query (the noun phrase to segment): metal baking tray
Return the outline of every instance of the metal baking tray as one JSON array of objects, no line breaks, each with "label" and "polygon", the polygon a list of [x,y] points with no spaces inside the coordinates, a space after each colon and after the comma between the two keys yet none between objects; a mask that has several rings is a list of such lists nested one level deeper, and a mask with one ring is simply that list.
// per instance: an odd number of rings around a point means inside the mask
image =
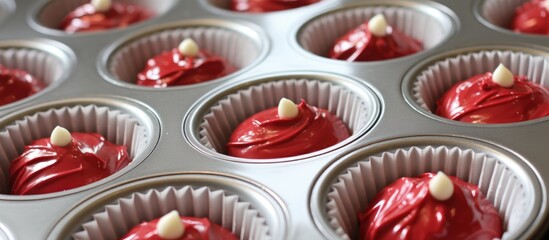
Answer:
[{"label": "metal baking tray", "polygon": [[[464,124],[440,118],[416,102],[413,90],[415,79],[431,64],[457,55],[485,51],[521,52],[544,59],[546,73],[549,50],[547,36],[522,35],[511,32],[485,17],[485,8],[491,0],[454,1],[394,0],[323,0],[315,4],[291,10],[262,14],[237,13],[226,10],[229,0],[187,0],[135,1],[150,7],[157,15],[153,18],[124,28],[95,33],[69,34],[53,29],[66,1],[77,5],[84,1],[42,0],[0,0],[0,52],[27,49],[23,57],[13,57],[31,66],[40,65],[34,71],[48,77],[48,87],[32,97],[0,108],[0,132],[23,117],[54,108],[90,105],[104,107],[131,115],[144,130],[146,138],[130,166],[110,177],[90,185],[65,192],[32,196],[16,196],[0,193],[0,239],[68,239],[106,205],[134,193],[174,186],[206,187],[237,196],[256,210],[266,226],[264,239],[336,239],[344,237],[330,221],[326,211],[327,195],[334,183],[345,171],[368,156],[414,147],[443,147],[469,150],[495,159],[531,196],[526,204],[533,213],[525,217],[525,223],[505,238],[543,238],[548,222],[547,197],[549,174],[546,145],[549,141],[549,117],[515,124],[489,125]],[[216,104],[227,96],[268,82],[288,80],[314,82],[339,88],[364,108],[365,117],[358,119],[351,138],[325,150],[301,156],[261,161],[253,161],[229,157],[218,151],[202,128],[204,118]],[[148,48],[147,41],[171,41],[162,36],[172,33],[197,35],[209,47],[229,57],[240,69],[234,73],[207,83],[163,89],[141,87],[131,83],[131,73],[145,58],[128,63],[128,48]],[[380,11],[388,14],[408,16],[410,21],[401,20],[398,24],[424,38],[426,49],[413,55],[387,61],[353,63],[325,58],[326,44],[362,21],[369,11]],[[325,96],[306,96],[337,110],[337,103],[322,103]],[[345,24],[333,19],[345,19],[345,15],[352,15]],[[228,44],[213,40],[217,37],[228,39]],[[305,97],[297,91],[289,94],[296,98]],[[243,233],[242,238],[255,239]]]}]

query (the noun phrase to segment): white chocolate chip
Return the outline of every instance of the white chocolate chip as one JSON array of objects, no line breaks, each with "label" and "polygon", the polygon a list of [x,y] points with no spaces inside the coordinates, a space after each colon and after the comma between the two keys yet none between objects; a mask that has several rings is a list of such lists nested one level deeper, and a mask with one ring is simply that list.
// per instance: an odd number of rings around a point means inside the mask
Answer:
[{"label": "white chocolate chip", "polygon": [[70,144],[72,140],[72,136],[68,130],[62,127],[58,126],[56,126],[53,130],[50,137],[50,141],[52,145],[61,146],[59,147],[64,147]]},{"label": "white chocolate chip", "polygon": [[504,66],[504,65],[500,63],[496,69],[494,71],[492,75],[492,81],[497,84],[503,87],[509,87],[513,86],[514,82],[514,77],[511,71]]},{"label": "white chocolate chip", "polygon": [[288,99],[284,98],[282,98],[279,103],[278,108],[278,115],[280,119],[292,119],[298,116],[299,112],[299,111],[295,103]]},{"label": "white chocolate chip", "polygon": [[185,229],[184,225],[181,221],[178,211],[174,210],[160,218],[157,224],[157,231],[159,236],[163,239],[178,239],[182,237],[184,233]]},{"label": "white chocolate chip", "polygon": [[179,44],[178,49],[181,54],[188,57],[193,57],[197,55],[198,55],[199,49],[198,44],[197,46],[196,42],[189,38],[186,38]]},{"label": "white chocolate chip", "polygon": [[440,171],[430,180],[429,185],[429,191],[433,198],[434,198],[440,201],[444,201],[450,198],[453,194],[454,190],[454,186],[451,180],[447,175]]},{"label": "white chocolate chip", "polygon": [[91,3],[98,12],[105,12],[109,10],[111,8],[112,2],[111,0],[91,0]]},{"label": "white chocolate chip", "polygon": [[377,14],[369,20],[368,24],[368,28],[371,33],[375,36],[380,37],[387,35],[387,30],[388,24],[383,14]]}]

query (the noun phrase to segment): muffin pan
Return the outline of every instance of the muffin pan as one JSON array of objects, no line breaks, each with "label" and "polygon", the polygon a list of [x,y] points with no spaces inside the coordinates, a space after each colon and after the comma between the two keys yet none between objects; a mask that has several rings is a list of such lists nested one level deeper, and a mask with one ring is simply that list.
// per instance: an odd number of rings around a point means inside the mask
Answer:
[{"label": "muffin pan", "polygon": [[[229,0],[161,1],[149,7],[156,13],[154,18],[124,28],[94,33],[68,34],[53,28],[63,5],[74,2],[61,0],[20,1],[0,0],[0,64],[20,66],[46,79],[48,87],[40,93],[15,103],[0,107],[0,148],[10,149],[8,154],[0,153],[0,239],[87,239],[120,237],[134,221],[149,220],[174,208],[189,209],[188,215],[206,216],[246,239],[355,239],[357,234],[354,219],[378,190],[397,178],[442,169],[480,186],[481,190],[494,203],[504,220],[504,239],[544,238],[549,223],[547,203],[549,168],[547,145],[549,141],[548,117],[515,124],[487,125],[465,124],[440,118],[430,111],[438,93],[451,83],[478,72],[491,71],[496,59],[509,63],[512,69],[535,78],[547,87],[549,46],[546,36],[516,34],[502,27],[507,22],[497,12],[520,1],[507,0],[499,6],[492,0],[455,1],[451,0],[425,1],[390,0],[386,1],[326,0],[302,8],[262,14],[236,13],[225,9]],[[6,195],[7,169],[11,157],[33,138],[46,136],[56,122],[72,122],[79,122],[72,128],[104,132],[111,140],[134,146],[134,162],[114,175],[95,183],[65,192],[32,196]],[[246,160],[225,156],[223,146],[227,136],[239,121],[257,111],[274,106],[281,94],[295,101],[303,98],[340,116],[354,134],[347,140],[330,148],[301,156],[263,161]],[[197,37],[200,45],[225,57],[240,69],[234,73],[207,83],[162,89],[145,88],[132,84],[132,77],[148,57],[172,47],[185,36]],[[425,50],[409,56],[386,61],[353,63],[325,58],[329,44],[337,37],[378,11],[387,14],[391,23],[415,34],[427,44]],[[106,125],[128,130],[128,125],[108,124],[87,114],[91,107],[124,115],[138,128],[136,140],[124,140],[126,132],[110,129]],[[448,79],[430,78],[430,71],[441,71],[445,61],[453,63]],[[37,125],[30,127],[34,115],[62,114],[78,112],[75,117],[40,118]],[[140,199],[133,212],[125,207],[129,199]],[[344,183],[356,177],[355,185]],[[225,213],[233,208],[231,220]],[[106,230],[100,227],[105,224],[114,226]],[[139,5],[150,1],[136,0]],[[480,60],[468,61],[478,55]],[[23,120],[27,127],[19,128]],[[20,132],[20,137],[9,137]]]}]

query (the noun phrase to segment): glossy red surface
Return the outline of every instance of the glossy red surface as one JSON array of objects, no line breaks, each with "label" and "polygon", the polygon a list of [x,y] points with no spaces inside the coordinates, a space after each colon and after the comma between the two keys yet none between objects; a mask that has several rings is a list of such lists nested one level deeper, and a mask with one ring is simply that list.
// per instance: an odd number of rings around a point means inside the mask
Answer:
[{"label": "glossy red surface", "polygon": [[213,55],[205,51],[200,51],[198,55],[194,57],[187,57],[182,55],[176,48],[168,52],[165,52],[148,60],[145,68],[137,75],[137,84],[140,85],[161,88],[171,86],[186,85],[198,83],[207,81],[222,77],[236,71],[236,68],[231,65],[223,59]]},{"label": "glossy red surface", "polygon": [[110,29],[127,27],[128,25],[142,21],[152,17],[152,13],[145,9],[137,5],[127,3],[113,2],[110,10],[103,12],[96,11],[95,7],[90,3],[82,5],[71,12],[62,20],[59,28],[69,33],[82,32],[89,32],[100,31]]},{"label": "glossy red surface", "polygon": [[14,102],[27,97],[36,93],[44,88],[44,84],[33,76],[22,70],[18,69],[10,69],[0,64],[0,106]]},{"label": "glossy red surface", "polygon": [[454,184],[454,192],[450,199],[443,201],[435,200],[429,192],[429,180],[436,175],[432,173],[426,173],[414,178],[402,178],[383,189],[369,205],[368,209],[364,213],[359,213],[360,227],[360,239],[374,239],[378,240],[389,239],[423,239],[490,240],[502,237],[502,221],[497,211],[492,205],[490,201],[483,197],[477,187],[454,177],[449,176]]},{"label": "glossy red surface", "polygon": [[71,133],[73,138],[71,143],[67,146],[63,147],[52,145],[49,138],[40,139],[33,142],[24,148],[24,152],[17,158],[12,161],[9,170],[11,186],[11,193],[18,195],[41,194],[57,192],[71,189],[86,185],[102,179],[111,175],[129,164],[131,160],[125,146],[119,146],[108,142],[105,138],[98,134],[92,133],[76,133]]},{"label": "glossy red surface", "polygon": [[[228,240],[236,240],[238,239],[234,234],[218,225],[212,223],[206,218],[180,217],[185,227],[184,235],[177,240],[215,240],[219,239]],[[119,240],[163,240],[158,235],[156,228],[159,218],[151,221],[142,223],[134,227]]]},{"label": "glossy red surface", "polygon": [[245,158],[277,158],[294,156],[308,153],[320,150],[329,147],[342,141],[350,136],[349,131],[345,124],[338,118],[334,115],[323,109],[319,109],[308,105],[302,100],[298,106],[299,114],[296,118],[290,119],[280,119],[278,116],[278,107],[272,108],[260,112],[243,121],[234,131],[231,136],[227,145],[228,155]]},{"label": "glossy red surface", "polygon": [[524,33],[535,34],[549,35],[549,10],[542,5],[545,0],[533,0],[525,3],[515,10],[515,12],[511,26],[511,29],[516,32]]},{"label": "glossy red surface", "polygon": [[232,0],[231,4],[230,9],[234,11],[245,12],[253,12],[257,13],[264,12],[268,12],[284,10],[301,7],[315,3],[321,0]]},{"label": "glossy red surface", "polygon": [[369,30],[367,21],[355,29],[349,32],[343,36],[337,39],[329,54],[329,58],[350,61],[376,61],[396,58],[412,54],[424,49],[421,42],[405,34],[394,28],[385,36],[381,37],[374,36]]},{"label": "glossy red surface", "polygon": [[492,73],[487,73],[474,76],[451,87],[437,102],[437,107],[436,114],[443,117],[454,120],[473,123],[510,123],[524,121],[543,117],[549,115],[549,91],[544,88],[529,81],[524,77],[515,76],[513,86],[509,88],[502,87],[492,81]]}]

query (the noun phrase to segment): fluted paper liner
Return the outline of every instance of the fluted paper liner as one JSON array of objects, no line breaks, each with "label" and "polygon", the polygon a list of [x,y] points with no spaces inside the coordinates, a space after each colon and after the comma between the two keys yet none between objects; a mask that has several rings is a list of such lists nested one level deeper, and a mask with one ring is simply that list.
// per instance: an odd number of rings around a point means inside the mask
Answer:
[{"label": "fluted paper liner", "polygon": [[208,187],[193,188],[187,185],[181,188],[168,187],[162,190],[153,189],[142,193],[134,193],[126,197],[118,199],[115,203],[105,206],[104,210],[93,215],[93,219],[83,224],[81,231],[72,235],[76,239],[119,239],[132,228],[140,223],[158,218],[173,210],[177,210],[181,216],[208,218],[211,222],[219,225],[232,232],[241,239],[271,239],[269,228],[266,224],[266,220],[253,207],[251,203],[243,201],[236,195],[230,194],[222,190],[213,190]]},{"label": "fluted paper liner", "polygon": [[[303,48],[317,55],[327,57],[336,40],[365,22],[377,14],[382,13],[385,17],[389,25],[414,38],[422,42],[424,50],[431,48],[442,42],[454,30],[449,19],[440,19],[413,8],[398,6],[371,6],[365,5],[349,8],[341,9],[319,17],[309,22],[302,28],[298,37],[298,41]],[[433,8],[433,12],[439,11]]]},{"label": "fluted paper liner", "polygon": [[138,121],[128,114],[124,113],[119,110],[114,110],[104,106],[90,105],[78,105],[70,107],[55,108],[39,112],[25,117],[8,126],[0,132],[0,166],[2,171],[0,171],[0,193],[8,194],[10,188],[8,184],[8,172],[11,161],[18,157],[23,151],[25,146],[29,144],[33,141],[42,138],[49,138],[53,129],[58,125],[67,129],[71,132],[85,132],[98,133],[114,144],[126,146],[128,152],[132,160],[141,154],[147,145],[151,140],[144,126],[139,125]]},{"label": "fluted paper liner", "polygon": [[[43,7],[38,13],[37,19],[38,23],[48,28],[63,31],[62,29],[59,29],[60,24],[67,15],[78,7],[91,2],[88,0],[52,0]],[[161,15],[170,9],[177,1],[175,0],[157,0],[153,1],[145,0],[113,0],[119,2],[135,4],[142,7],[152,13],[151,19],[160,15]]]},{"label": "fluted paper liner", "polygon": [[476,75],[488,72],[493,72],[500,63],[504,64],[514,75],[525,76],[532,82],[539,84],[547,88],[549,87],[549,60],[545,57],[532,55],[527,53],[510,51],[490,50],[492,51],[482,51],[463,54],[445,59],[437,62],[428,67],[424,70],[414,79],[412,93],[415,102],[421,107],[429,111],[434,113],[436,109],[436,102],[443,94],[455,84]]},{"label": "fluted paper liner", "polygon": [[504,163],[484,153],[469,149],[457,147],[437,146],[414,147],[400,148],[359,159],[357,163],[339,175],[330,188],[327,198],[327,214],[329,223],[342,239],[358,239],[358,223],[357,214],[364,211],[379,191],[399,178],[404,177],[415,177],[423,173],[443,171],[448,175],[457,177],[469,183],[477,185],[486,198],[495,206],[503,220],[504,226],[504,232],[503,239],[517,230],[529,224],[526,220],[528,216],[533,214],[534,193],[531,185]]},{"label": "fluted paper liner", "polygon": [[0,64],[11,69],[19,69],[31,74],[47,86],[60,79],[68,71],[66,64],[63,64],[59,58],[47,52],[38,49],[18,47],[7,48],[0,48]]},{"label": "fluted paper liner", "polygon": [[341,85],[316,79],[294,79],[290,78],[262,83],[239,90],[235,93],[230,94],[212,106],[209,113],[203,116],[203,120],[200,126],[200,142],[209,149],[221,153],[226,153],[226,145],[232,133],[240,123],[252,115],[268,108],[277,107],[281,98],[287,98],[298,104],[303,98],[309,105],[328,110],[344,122],[352,135],[368,127],[377,115],[375,104],[371,99],[362,98]]},{"label": "fluted paper liner", "polygon": [[483,17],[489,22],[497,26],[510,30],[510,29],[516,9],[524,3],[530,0],[485,0],[481,7],[480,11]]},{"label": "fluted paper liner", "polygon": [[247,36],[234,30],[218,26],[197,25],[195,26],[183,26],[175,28],[157,31],[124,44],[109,57],[107,69],[116,79],[124,82],[133,83],[137,82],[137,74],[143,70],[148,60],[164,52],[170,51],[178,46],[183,39],[188,38],[192,38],[200,48],[224,59],[230,64],[238,69],[244,68],[257,59],[260,53],[260,50],[254,40]]}]

